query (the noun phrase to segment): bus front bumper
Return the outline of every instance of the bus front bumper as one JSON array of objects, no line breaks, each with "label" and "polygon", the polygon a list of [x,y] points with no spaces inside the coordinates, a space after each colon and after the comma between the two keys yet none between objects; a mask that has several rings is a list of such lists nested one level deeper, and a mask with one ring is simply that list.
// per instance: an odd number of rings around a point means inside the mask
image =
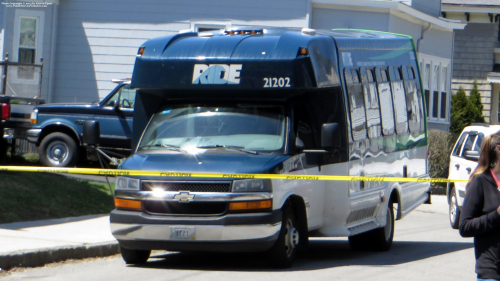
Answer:
[{"label": "bus front bumper", "polygon": [[110,218],[112,234],[119,242],[122,247],[130,249],[143,250],[197,251],[234,252],[250,252],[265,251],[271,248],[277,239],[281,228],[281,210],[276,210],[270,213],[236,214],[230,214],[219,217],[179,217],[150,215],[139,212],[115,210],[111,214]]}]

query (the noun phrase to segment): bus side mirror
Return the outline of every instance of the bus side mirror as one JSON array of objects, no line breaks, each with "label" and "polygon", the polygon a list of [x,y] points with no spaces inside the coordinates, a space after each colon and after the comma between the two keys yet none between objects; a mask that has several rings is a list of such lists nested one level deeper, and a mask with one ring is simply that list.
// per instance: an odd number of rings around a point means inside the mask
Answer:
[{"label": "bus side mirror", "polygon": [[342,144],[341,142],[340,127],[338,123],[326,123],[322,125],[321,134],[321,146],[324,148],[340,148]]},{"label": "bus side mirror", "polygon": [[83,130],[83,134],[82,139],[83,145],[90,146],[95,146],[99,145],[100,135],[100,128],[99,121],[93,120],[88,120],[84,122]]}]

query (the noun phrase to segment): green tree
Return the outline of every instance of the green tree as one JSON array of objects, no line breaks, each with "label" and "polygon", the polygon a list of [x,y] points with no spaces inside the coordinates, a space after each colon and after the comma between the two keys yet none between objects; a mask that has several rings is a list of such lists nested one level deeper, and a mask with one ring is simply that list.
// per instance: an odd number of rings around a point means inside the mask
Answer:
[{"label": "green tree", "polygon": [[477,80],[474,80],[473,88],[470,93],[470,97],[469,98],[473,106],[472,118],[474,123],[485,123],[484,117],[482,113],[483,111],[483,106],[480,99],[480,94],[478,90]]},{"label": "green tree", "polygon": [[450,120],[450,131],[458,134],[462,131],[464,127],[471,125],[473,123],[485,123],[484,117],[482,113],[483,105],[481,104],[479,91],[478,90],[477,83],[475,80],[473,91],[472,89],[471,94],[468,98],[463,88],[460,88],[458,92],[454,95],[452,95],[451,113]]}]

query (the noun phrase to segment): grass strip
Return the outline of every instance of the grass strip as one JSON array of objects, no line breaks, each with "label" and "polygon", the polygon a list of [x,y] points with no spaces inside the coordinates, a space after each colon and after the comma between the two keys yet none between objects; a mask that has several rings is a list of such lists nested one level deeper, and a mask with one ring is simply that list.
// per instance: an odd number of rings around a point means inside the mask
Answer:
[{"label": "grass strip", "polygon": [[14,172],[0,172],[0,224],[5,223],[60,218],[108,213],[114,209],[113,198],[107,185],[108,184],[70,178],[61,175],[44,173]]}]

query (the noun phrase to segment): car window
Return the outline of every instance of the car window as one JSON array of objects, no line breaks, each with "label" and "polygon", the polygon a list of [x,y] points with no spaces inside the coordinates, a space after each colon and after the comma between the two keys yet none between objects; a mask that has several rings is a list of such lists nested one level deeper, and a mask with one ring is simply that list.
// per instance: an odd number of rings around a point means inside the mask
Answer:
[{"label": "car window", "polygon": [[481,133],[477,135],[473,150],[476,151],[480,152],[481,150],[481,145],[483,141],[484,137],[485,136]]},{"label": "car window", "polygon": [[468,135],[467,133],[463,133],[460,137],[454,150],[452,154],[454,156],[459,156],[459,155],[462,150],[462,146],[463,148],[464,141]]},{"label": "car window", "polygon": [[473,147],[474,142],[476,138],[476,135],[469,135],[469,136],[466,141],[465,144],[463,151],[471,151]]}]

